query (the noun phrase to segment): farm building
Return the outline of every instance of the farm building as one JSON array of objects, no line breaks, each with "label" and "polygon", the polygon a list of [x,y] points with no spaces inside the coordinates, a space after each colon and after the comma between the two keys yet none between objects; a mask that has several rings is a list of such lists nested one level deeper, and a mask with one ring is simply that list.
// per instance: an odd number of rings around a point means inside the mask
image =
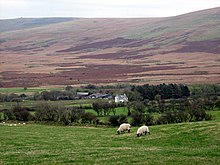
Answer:
[{"label": "farm building", "polygon": [[122,95],[116,95],[115,98],[115,102],[117,103],[121,103],[128,102],[128,96],[127,98],[126,94]]},{"label": "farm building", "polygon": [[102,94],[99,93],[95,94],[91,94],[88,98],[94,99],[98,98],[107,99],[113,99],[113,96],[110,94]]}]

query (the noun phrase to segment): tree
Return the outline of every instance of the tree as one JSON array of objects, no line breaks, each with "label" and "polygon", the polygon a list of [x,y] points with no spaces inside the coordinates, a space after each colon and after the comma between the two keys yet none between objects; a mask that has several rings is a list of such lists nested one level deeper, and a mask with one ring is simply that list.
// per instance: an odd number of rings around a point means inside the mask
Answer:
[{"label": "tree", "polygon": [[47,91],[42,91],[44,92],[40,92],[42,93],[40,94],[42,99],[45,100],[50,100],[50,93]]},{"label": "tree", "polygon": [[220,99],[219,99],[215,101],[215,106],[220,109]]},{"label": "tree", "polygon": [[14,114],[16,120],[23,121],[27,121],[31,119],[32,117],[30,113],[26,108],[18,106],[15,106],[12,110]]},{"label": "tree", "polygon": [[12,99],[12,102],[16,102],[18,107],[19,105],[19,103],[23,101],[21,98],[16,98]]},{"label": "tree", "polygon": [[161,112],[165,112],[166,110],[166,105],[165,100],[161,100],[158,105],[160,113]]},{"label": "tree", "polygon": [[161,100],[161,95],[158,94],[155,96],[155,100],[159,103]]},{"label": "tree", "polygon": [[154,112],[158,112],[157,109],[157,103],[154,101],[149,101],[148,106],[148,112],[150,113]]},{"label": "tree", "polygon": [[127,102],[126,106],[128,110],[128,116],[132,115],[131,114],[132,104],[134,103],[130,102]]},{"label": "tree", "polygon": [[116,109],[116,105],[113,101],[113,103],[110,103],[110,111],[114,114],[112,115],[116,115],[116,111],[115,107]]},{"label": "tree", "polygon": [[185,85],[180,84],[180,87],[182,92],[182,96],[189,97],[190,96],[190,92],[189,88]]},{"label": "tree", "polygon": [[154,125],[154,116],[148,113],[149,114],[146,114],[144,118],[144,122],[145,124],[151,126],[149,125]]},{"label": "tree", "polygon": [[13,111],[10,109],[5,109],[3,112],[3,116],[4,120],[15,120],[15,117]]},{"label": "tree", "polygon": [[89,85],[85,86],[85,89],[96,89],[96,86],[91,84],[87,84]]},{"label": "tree", "polygon": [[102,114],[102,110],[101,103],[99,102],[96,102],[92,103],[93,110],[98,114],[96,115],[100,116]]},{"label": "tree", "polygon": [[128,122],[127,117],[126,115],[122,114],[118,116],[120,117],[119,118],[118,122],[119,124],[126,123]]},{"label": "tree", "polygon": [[105,115],[109,115],[111,107],[111,106],[108,102],[104,102],[101,104],[104,114]]},{"label": "tree", "polygon": [[134,112],[144,113],[145,111],[145,106],[143,102],[133,102],[133,105],[132,105]]},{"label": "tree", "polygon": [[73,87],[69,85],[64,88],[66,89],[64,90],[69,91],[73,89]]},{"label": "tree", "polygon": [[114,115],[109,117],[109,121],[110,125],[114,126],[118,126],[119,124],[119,115]]},{"label": "tree", "polygon": [[85,112],[82,116],[82,122],[85,123],[89,122],[90,124],[94,123],[92,124],[96,123],[97,119],[96,115],[93,114],[89,112]]},{"label": "tree", "polygon": [[131,90],[125,92],[127,97],[128,97],[128,100],[131,101],[139,101],[143,99],[141,96],[141,95],[138,91],[134,90],[136,91],[129,91]]},{"label": "tree", "polygon": [[132,121],[132,125],[137,126],[143,124],[144,120],[144,114],[137,111],[131,114]]},{"label": "tree", "polygon": [[65,110],[65,107],[62,105],[58,103],[52,102],[43,102],[36,104],[36,108],[35,106],[36,111],[35,116],[37,120],[42,121],[60,121],[61,119],[62,110]]},{"label": "tree", "polygon": [[3,112],[3,116],[5,120],[13,120],[24,121],[28,121],[32,119],[33,117],[27,109],[27,108],[19,106],[20,105],[17,105],[15,106],[11,109],[4,110]]}]

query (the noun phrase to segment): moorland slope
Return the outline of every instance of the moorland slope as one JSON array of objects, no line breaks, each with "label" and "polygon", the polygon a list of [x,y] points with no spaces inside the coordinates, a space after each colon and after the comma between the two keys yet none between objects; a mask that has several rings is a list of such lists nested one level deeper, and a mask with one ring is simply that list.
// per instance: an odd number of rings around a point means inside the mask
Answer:
[{"label": "moorland slope", "polygon": [[152,84],[167,83],[220,83],[220,8],[215,8],[204,10],[173,17],[159,18],[72,18],[22,18],[10,20],[0,20],[0,56],[1,60],[0,75],[0,87],[6,87],[43,86],[66,85],[83,84],[92,83],[96,84],[117,83],[121,82],[126,83],[137,83],[141,84],[146,83]]}]

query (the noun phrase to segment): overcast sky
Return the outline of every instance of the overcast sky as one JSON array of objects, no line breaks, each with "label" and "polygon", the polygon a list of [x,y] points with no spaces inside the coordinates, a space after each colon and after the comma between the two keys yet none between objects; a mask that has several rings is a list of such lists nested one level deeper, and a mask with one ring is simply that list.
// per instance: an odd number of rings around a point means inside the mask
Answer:
[{"label": "overcast sky", "polygon": [[216,7],[220,7],[220,0],[0,0],[0,19],[24,17],[122,17],[126,18],[133,17],[158,17],[173,16],[194,11]]}]

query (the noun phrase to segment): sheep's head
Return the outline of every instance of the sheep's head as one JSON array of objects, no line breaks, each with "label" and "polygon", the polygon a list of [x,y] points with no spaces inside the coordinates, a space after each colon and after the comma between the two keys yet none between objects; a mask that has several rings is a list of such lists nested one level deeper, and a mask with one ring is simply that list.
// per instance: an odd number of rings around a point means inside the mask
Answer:
[{"label": "sheep's head", "polygon": [[117,133],[120,134],[120,131],[118,129]]},{"label": "sheep's head", "polygon": [[130,129],[129,128],[128,133],[130,133]]},{"label": "sheep's head", "polygon": [[138,132],[137,137],[140,137],[140,134]]}]

